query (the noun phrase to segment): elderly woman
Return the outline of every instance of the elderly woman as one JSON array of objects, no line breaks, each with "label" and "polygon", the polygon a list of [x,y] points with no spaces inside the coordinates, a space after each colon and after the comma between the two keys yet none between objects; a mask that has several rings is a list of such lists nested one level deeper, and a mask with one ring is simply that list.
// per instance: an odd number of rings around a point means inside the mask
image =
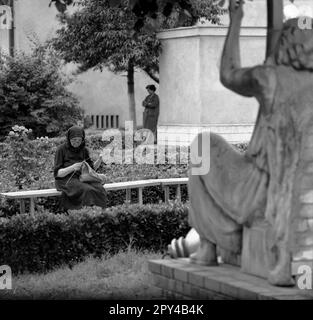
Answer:
[{"label": "elderly woman", "polygon": [[[101,207],[106,207],[106,194],[105,190],[100,182],[81,182],[80,180],[81,168],[84,161],[88,163],[91,168],[94,169],[94,165],[90,158],[89,152],[85,145],[85,133],[82,127],[73,126],[67,131],[66,138],[66,142],[60,146],[58,148],[55,155],[54,173],[56,189],[62,191],[61,204],[66,209],[78,209],[84,206],[90,206],[95,205]],[[98,165],[101,159],[97,160]]]},{"label": "elderly woman", "polygon": [[159,98],[157,94],[155,93],[156,89],[157,88],[153,85],[147,85],[146,88],[149,94],[148,95],[144,100],[142,103],[143,107],[145,108],[143,116],[143,128],[148,129],[153,133],[154,137],[156,137],[157,130],[157,126],[159,114]]}]

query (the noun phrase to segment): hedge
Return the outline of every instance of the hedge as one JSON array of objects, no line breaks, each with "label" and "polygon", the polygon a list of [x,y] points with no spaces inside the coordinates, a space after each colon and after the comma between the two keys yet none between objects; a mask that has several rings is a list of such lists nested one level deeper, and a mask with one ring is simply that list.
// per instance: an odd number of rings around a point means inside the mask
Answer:
[{"label": "hedge", "polygon": [[190,228],[187,221],[188,205],[176,202],[170,202],[169,204],[149,205],[124,205],[104,210],[97,208],[85,208],[78,211],[74,211],[68,215],[51,213],[46,211],[38,213],[34,216],[23,214],[0,219],[0,241],[1,245],[0,258],[0,264],[10,265],[14,274],[25,272],[44,272],[65,264],[70,266],[75,263],[81,261],[88,256],[99,257],[104,254],[113,254],[130,246],[135,249],[142,250],[146,249],[156,251],[164,251],[172,239],[185,236]]}]

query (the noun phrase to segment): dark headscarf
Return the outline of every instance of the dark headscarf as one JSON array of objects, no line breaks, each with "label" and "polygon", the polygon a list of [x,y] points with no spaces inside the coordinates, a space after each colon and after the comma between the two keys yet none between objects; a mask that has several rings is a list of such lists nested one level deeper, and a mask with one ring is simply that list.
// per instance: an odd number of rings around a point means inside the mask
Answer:
[{"label": "dark headscarf", "polygon": [[146,89],[149,89],[155,92],[156,91],[156,87],[153,85],[148,85],[147,84]]},{"label": "dark headscarf", "polygon": [[[71,126],[73,127],[69,128],[66,134],[67,142],[68,148],[74,151],[79,151],[85,147],[85,132],[83,128],[78,126]],[[75,137],[79,137],[82,138],[82,142],[80,146],[77,148],[75,148],[71,145],[70,140]]]}]

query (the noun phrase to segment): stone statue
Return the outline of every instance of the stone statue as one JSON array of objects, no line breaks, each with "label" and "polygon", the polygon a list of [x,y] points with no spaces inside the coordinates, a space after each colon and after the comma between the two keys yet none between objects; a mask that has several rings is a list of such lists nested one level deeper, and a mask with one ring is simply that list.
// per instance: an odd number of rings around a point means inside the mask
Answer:
[{"label": "stone statue", "polygon": [[273,29],[269,31],[267,54],[264,64],[253,67],[243,68],[240,63],[239,37],[243,10],[243,1],[230,0],[229,12],[230,18],[230,25],[225,42],[220,69],[220,78],[223,85],[233,91],[246,97],[255,97],[259,104],[259,111],[253,135],[245,154],[239,153],[222,138],[215,134],[204,134],[202,139],[209,138],[211,146],[210,153],[211,158],[210,171],[204,175],[189,175],[189,186],[190,204],[189,221],[193,234],[198,233],[201,243],[188,252],[188,247],[184,251],[192,262],[205,265],[217,265],[217,247],[235,254],[241,254],[243,227],[250,227],[259,223],[267,225],[269,246],[268,252],[271,262],[268,279],[271,284],[279,286],[295,285],[291,273],[291,259],[295,244],[294,233],[294,226],[299,210],[302,181],[307,167],[313,160],[313,151],[310,147],[310,131],[313,140],[313,30],[300,30],[297,19],[291,19],[282,24],[282,4],[280,0],[271,1],[279,6],[278,20],[271,20]]}]

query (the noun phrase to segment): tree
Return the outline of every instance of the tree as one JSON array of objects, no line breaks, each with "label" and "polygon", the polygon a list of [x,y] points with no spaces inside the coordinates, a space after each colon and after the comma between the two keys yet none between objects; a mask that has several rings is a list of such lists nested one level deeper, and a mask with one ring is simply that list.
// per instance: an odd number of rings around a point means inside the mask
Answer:
[{"label": "tree", "polygon": [[[141,69],[147,73],[154,81],[159,82],[158,77],[158,59],[161,48],[160,43],[156,36],[155,25],[151,28],[152,23],[143,28],[137,29],[135,33],[134,28],[138,23],[138,18],[131,7],[131,0],[125,0],[121,1],[119,6],[110,6],[110,0],[84,0],[79,2],[80,8],[71,15],[65,14],[60,17],[64,27],[57,31],[57,37],[53,40],[54,46],[61,54],[66,62],[77,62],[80,66],[80,70],[83,71],[93,68],[102,70],[103,66],[116,73],[123,72],[127,72],[127,79],[130,117],[136,128],[136,113],[134,83],[134,72],[136,68]],[[184,19],[181,18],[180,12],[178,6],[173,6],[173,9],[168,17],[160,17],[156,20],[159,28],[177,27],[178,26],[194,24],[195,20],[191,16]],[[193,0],[195,10],[198,18],[203,16],[214,21],[218,21],[218,14],[222,11],[216,7],[212,8],[207,6],[207,0],[203,0],[197,1]],[[65,4],[61,4],[61,9],[64,8]]]},{"label": "tree", "polygon": [[158,70],[158,64],[157,57],[160,50],[160,44],[155,35],[151,35],[143,32],[137,33],[135,36],[132,27],[136,18],[127,5],[128,1],[124,1],[124,5],[118,8],[111,8],[108,1],[88,0],[81,2],[81,8],[71,15],[66,15],[62,17],[63,27],[57,31],[57,37],[53,40],[54,46],[61,54],[66,62],[77,62],[80,66],[80,70],[83,71],[93,68],[102,70],[104,66],[116,73],[127,72],[127,80],[130,116],[136,128],[136,123],[134,81],[134,74],[135,68],[140,68],[148,73],[154,80],[159,81],[155,75]]},{"label": "tree", "polygon": [[5,136],[11,129],[11,127],[17,124],[32,129],[34,136],[55,136],[64,131],[72,124],[81,119],[81,111],[77,99],[65,88],[69,80],[61,73],[61,61],[52,49],[46,46],[41,45],[36,47],[31,54],[20,53],[16,53],[14,57],[10,57],[2,56],[0,60],[0,138]]},{"label": "tree", "polygon": [[[137,18],[134,28],[135,30],[139,30],[146,24],[151,24],[151,19],[155,20],[159,19],[160,14],[168,18],[177,7],[183,20],[191,18],[192,20],[196,20],[199,16],[199,7],[197,3],[201,3],[205,5],[207,9],[205,10],[211,10],[213,14],[214,11],[221,12],[221,7],[225,5],[225,0],[130,0],[128,5]],[[60,12],[64,13],[69,5],[74,5],[81,2],[80,0],[51,0],[50,5],[54,2],[56,7]],[[108,0],[110,7],[117,7],[121,5],[124,0]]]}]

